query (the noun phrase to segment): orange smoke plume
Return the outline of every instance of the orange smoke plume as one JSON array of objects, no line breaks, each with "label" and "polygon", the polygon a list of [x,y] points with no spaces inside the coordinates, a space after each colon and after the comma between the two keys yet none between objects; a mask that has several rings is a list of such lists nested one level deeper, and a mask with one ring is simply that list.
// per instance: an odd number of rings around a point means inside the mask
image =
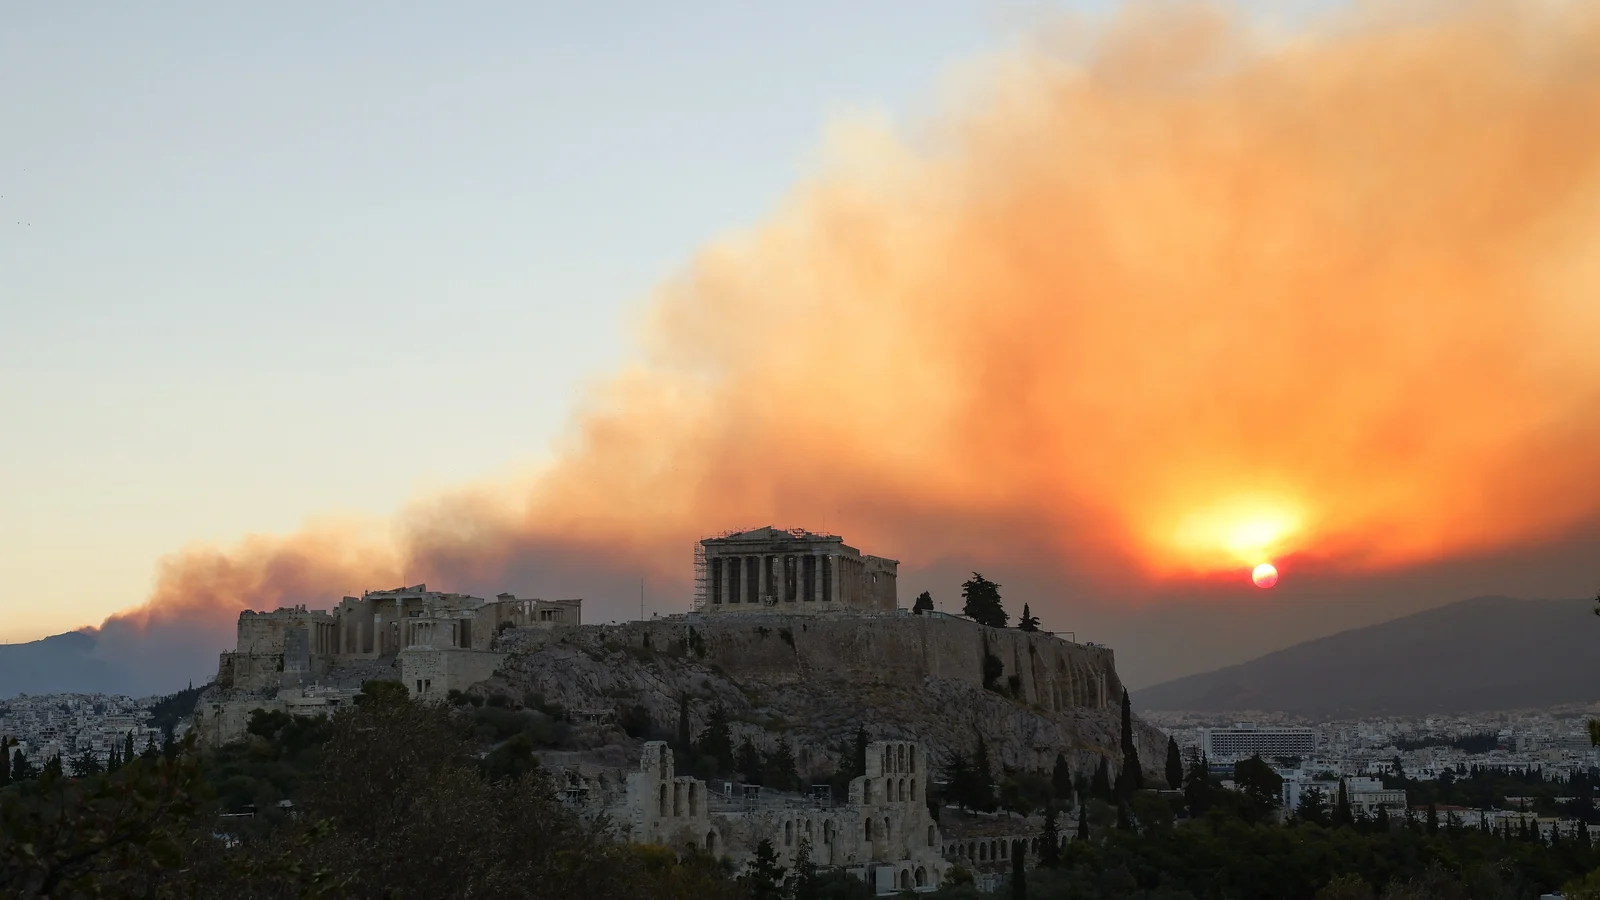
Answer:
[{"label": "orange smoke plume", "polygon": [[526,484],[488,487],[406,513],[393,543],[307,535],[180,557],[165,569],[154,604],[259,605],[446,573],[493,572],[534,548],[556,560],[607,547],[604,557],[682,573],[695,537],[732,526],[805,524],[916,565],[956,554],[974,564],[1025,552],[1093,577],[1165,584],[1287,559],[1338,572],[1369,572],[1543,540],[1600,511],[1600,26],[1593,5],[1464,1],[1348,11],[1297,33],[1264,35],[1239,16],[1208,6],[1136,5],[1097,27],[1063,26],[992,62],[955,110],[908,138],[865,123],[838,127],[821,173],[799,187],[765,224],[707,247],[650,307],[639,360],[598,390],[551,462]]}]

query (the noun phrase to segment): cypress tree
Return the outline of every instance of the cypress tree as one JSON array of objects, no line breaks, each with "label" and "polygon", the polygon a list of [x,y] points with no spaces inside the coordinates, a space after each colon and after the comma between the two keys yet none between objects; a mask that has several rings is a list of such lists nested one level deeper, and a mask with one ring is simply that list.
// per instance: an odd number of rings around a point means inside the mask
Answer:
[{"label": "cypress tree", "polygon": [[1046,805],[1043,826],[1040,837],[1040,856],[1039,865],[1048,868],[1053,868],[1059,865],[1060,859],[1060,837],[1057,819],[1056,805],[1052,802]]},{"label": "cypress tree", "polygon": [[1386,807],[1380,804],[1376,813],[1374,825],[1376,831],[1381,834],[1387,834],[1390,830],[1390,819]]},{"label": "cypress tree", "polygon": [[723,705],[719,704],[709,714],[706,727],[702,732],[697,743],[697,752],[702,757],[708,757],[716,761],[716,772],[721,773],[733,771],[735,767],[735,749],[732,740],[727,713]]},{"label": "cypress tree", "polygon": [[11,739],[7,736],[0,735],[0,789],[12,782],[9,749]]},{"label": "cypress tree", "polygon": [[865,775],[866,771],[867,748],[869,741],[864,725],[858,725],[855,744],[854,773],[858,776]]},{"label": "cypress tree", "polygon": [[133,737],[132,731],[129,731],[125,736],[122,755],[122,761],[124,765],[131,763],[135,756]]},{"label": "cypress tree", "polygon": [[765,762],[763,756],[748,736],[743,741],[736,755],[735,768],[746,783],[762,785]]},{"label": "cypress tree", "polygon": [[692,747],[690,736],[689,711],[689,698],[687,692],[680,694],[678,723],[676,749],[685,753],[689,752]]},{"label": "cypress tree", "polygon": [[1029,605],[1025,603],[1022,617],[1018,620],[1018,630],[1026,632],[1038,632],[1039,619],[1031,616]]},{"label": "cypress tree", "polygon": [[1339,784],[1333,815],[1333,824],[1337,827],[1354,825],[1354,820],[1351,809],[1346,781],[1341,777]]},{"label": "cypress tree", "polygon": [[1121,741],[1123,753],[1122,767],[1117,779],[1115,792],[1118,801],[1126,801],[1137,791],[1143,789],[1144,785],[1142,769],[1133,736],[1131,709],[1131,704],[1128,691],[1124,688],[1122,696],[1122,708]]},{"label": "cypress tree", "polygon": [[1079,802],[1078,811],[1077,839],[1080,841],[1088,841],[1090,834],[1086,813],[1087,805],[1087,801]]},{"label": "cypress tree", "polygon": [[1426,809],[1426,816],[1425,823],[1426,833],[1430,835],[1437,835],[1439,831],[1439,823],[1436,805],[1433,801],[1430,801]]},{"label": "cypress tree", "polygon": [[35,778],[37,774],[34,769],[21,750],[18,748],[13,751],[11,766],[11,777],[13,782],[21,782]]},{"label": "cypress tree", "polygon": [[1026,900],[1027,895],[1025,875],[1025,845],[1021,840],[1012,842],[1011,852],[1012,862],[1011,895],[1012,900]]},{"label": "cypress tree", "polygon": [[978,738],[977,748],[973,760],[972,780],[974,808],[984,811],[993,811],[995,807],[995,784],[985,741],[981,735]]},{"label": "cypress tree", "polygon": [[1090,787],[1090,795],[1096,798],[1109,801],[1112,797],[1112,791],[1109,773],[1109,760],[1102,756],[1099,765],[1094,774]]},{"label": "cypress tree", "polygon": [[1184,771],[1180,749],[1175,739],[1169,736],[1165,769],[1166,780],[1170,789],[1178,790],[1182,788],[1183,776]]},{"label": "cypress tree", "polygon": [[1580,818],[1576,835],[1578,843],[1585,851],[1591,848],[1591,836],[1586,821]]},{"label": "cypress tree", "polygon": [[1074,791],[1072,773],[1070,767],[1063,754],[1058,752],[1052,772],[1052,792],[1056,800],[1066,803],[1072,799]]}]

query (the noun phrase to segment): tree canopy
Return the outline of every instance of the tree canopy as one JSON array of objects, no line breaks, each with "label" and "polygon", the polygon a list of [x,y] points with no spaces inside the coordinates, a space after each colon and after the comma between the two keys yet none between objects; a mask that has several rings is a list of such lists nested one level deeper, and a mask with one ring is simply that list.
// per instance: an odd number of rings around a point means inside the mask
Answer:
[{"label": "tree canopy", "polygon": [[980,573],[974,572],[972,578],[962,584],[962,594],[964,601],[963,613],[981,624],[998,628],[1006,627],[1009,617],[1001,604],[1000,585],[987,579]]}]

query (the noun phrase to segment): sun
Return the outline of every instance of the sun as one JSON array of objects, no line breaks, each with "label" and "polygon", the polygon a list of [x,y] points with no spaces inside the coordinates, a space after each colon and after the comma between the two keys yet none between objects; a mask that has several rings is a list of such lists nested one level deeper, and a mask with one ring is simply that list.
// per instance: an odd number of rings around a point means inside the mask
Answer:
[{"label": "sun", "polygon": [[1276,568],[1270,563],[1263,562],[1254,568],[1251,575],[1252,582],[1259,588],[1265,589],[1273,587],[1279,579],[1279,574]]}]

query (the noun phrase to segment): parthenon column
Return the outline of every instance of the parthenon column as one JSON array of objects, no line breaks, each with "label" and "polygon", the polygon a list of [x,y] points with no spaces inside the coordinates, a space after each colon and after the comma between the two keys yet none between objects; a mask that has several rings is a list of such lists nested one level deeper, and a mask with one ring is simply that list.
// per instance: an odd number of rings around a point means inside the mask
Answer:
[{"label": "parthenon column", "polygon": [[814,575],[812,599],[816,601],[824,600],[823,590],[824,578],[824,562],[826,558],[824,554],[813,554],[813,565]]}]

